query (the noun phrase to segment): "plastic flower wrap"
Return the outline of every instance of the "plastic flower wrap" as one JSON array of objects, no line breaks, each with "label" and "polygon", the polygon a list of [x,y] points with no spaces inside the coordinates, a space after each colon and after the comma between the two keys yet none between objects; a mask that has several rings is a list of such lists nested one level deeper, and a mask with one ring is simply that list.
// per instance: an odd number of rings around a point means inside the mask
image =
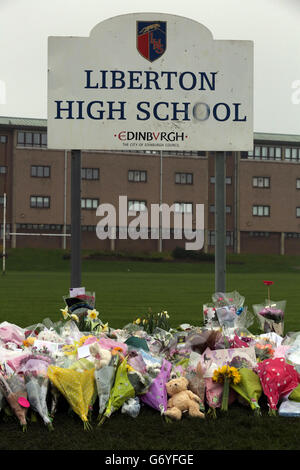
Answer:
[{"label": "plastic flower wrap", "polygon": [[122,405],[121,412],[128,415],[133,418],[136,418],[139,414],[141,406],[139,397],[133,397],[135,398],[130,398]]},{"label": "plastic flower wrap", "polygon": [[11,388],[2,373],[0,373],[0,387],[1,391],[10,407],[18,419],[23,431],[26,431],[27,427],[26,415],[27,409],[20,404],[20,398],[22,397],[26,399],[26,392],[23,387],[19,390],[15,392]]},{"label": "plastic flower wrap", "polygon": [[5,321],[5,322],[0,323],[0,340],[4,343],[13,343],[18,346],[22,346],[23,342],[25,339],[25,330],[16,325],[13,324]]},{"label": "plastic flower wrap", "polygon": [[[224,387],[222,383],[214,382],[210,376],[205,379],[205,395],[206,401],[209,407],[207,414],[208,416],[212,416],[213,418],[217,418],[216,409],[221,408],[222,404],[222,400]],[[228,399],[228,407],[234,402],[236,398],[236,394],[233,389],[230,389]]]},{"label": "plastic flower wrap", "polygon": [[98,396],[99,404],[99,420],[104,412],[107,406],[110,395],[111,390],[114,383],[115,376],[119,361],[119,357],[116,355],[111,357],[112,358],[109,364],[104,366],[100,368],[95,368],[94,374],[96,383],[96,387]]},{"label": "plastic flower wrap", "polygon": [[270,287],[275,282],[271,281],[264,280],[263,283],[267,288],[268,297],[263,304],[257,304],[253,305],[253,310],[259,322],[261,328],[264,333],[274,332],[283,337],[284,329],[284,315],[286,307],[286,300],[278,301],[272,301],[270,293]]},{"label": "plastic flower wrap", "polygon": [[216,312],[216,309],[214,305],[215,304],[209,303],[203,305],[203,323],[204,327],[209,328],[217,328],[220,326]]},{"label": "plastic flower wrap", "polygon": [[75,413],[80,417],[84,424],[84,429],[88,431],[91,427],[88,421],[88,417],[89,407],[92,402],[94,396],[95,388],[94,369],[86,370],[83,372],[79,372],[75,370],[61,368],[51,365],[48,369],[48,376],[50,380],[54,385],[66,399]]},{"label": "plastic flower wrap", "polygon": [[300,380],[300,376],[292,365],[287,363],[284,358],[276,358],[272,359],[267,359],[257,364],[257,372],[259,376],[264,393],[268,399],[269,411],[269,415],[276,415],[277,407],[279,400],[298,386]]},{"label": "plastic flower wrap", "polygon": [[244,307],[245,297],[241,295],[236,291],[234,291],[227,293],[217,292],[212,295],[212,300],[215,306],[215,307],[232,306],[238,309]]},{"label": "plastic flower wrap", "polygon": [[230,384],[237,384],[240,382],[241,378],[240,374],[237,368],[228,366],[229,365],[225,365],[220,368],[215,370],[212,379],[212,381],[216,383],[223,384],[223,390],[222,397],[221,410],[227,412],[228,410],[229,398],[230,388]]},{"label": "plastic flower wrap", "polygon": [[172,363],[164,359],[159,373],[152,383],[147,392],[140,397],[142,402],[159,411],[163,414],[167,408],[167,397],[166,384],[169,380],[172,367]]},{"label": "plastic flower wrap", "polygon": [[111,390],[107,406],[100,422],[101,425],[106,418],[110,417],[114,412],[121,408],[124,403],[129,399],[135,397],[135,390],[130,381],[128,375],[128,367],[127,360],[125,359],[120,362],[118,367],[116,373],[114,384]]},{"label": "plastic flower wrap", "polygon": [[230,387],[248,403],[254,412],[256,416],[259,416],[261,413],[260,407],[258,402],[262,394],[262,388],[261,383],[259,377],[252,369],[246,368],[240,368],[239,371],[240,377],[241,379],[239,383],[231,382]]},{"label": "plastic flower wrap", "polygon": [[49,430],[53,428],[47,404],[47,397],[49,382],[48,375],[38,374],[33,371],[25,371],[24,376],[28,399],[32,409],[38,413]]},{"label": "plastic flower wrap", "polygon": [[224,293],[218,292],[213,294],[212,299],[216,312],[216,316],[221,327],[230,328],[247,328],[253,324],[253,317],[246,306],[244,306],[245,297],[241,296],[237,291],[232,291],[234,292]]},{"label": "plastic flower wrap", "polygon": [[200,398],[199,408],[203,413],[205,410],[205,385],[204,370],[201,361],[201,357],[199,354],[192,352],[185,372],[185,376],[189,382],[188,388]]},{"label": "plastic flower wrap", "polygon": [[274,301],[266,299],[263,304],[257,304],[253,305],[253,310],[259,322],[261,330],[265,333],[274,332],[283,337],[284,331],[284,317],[286,306],[286,301]]}]

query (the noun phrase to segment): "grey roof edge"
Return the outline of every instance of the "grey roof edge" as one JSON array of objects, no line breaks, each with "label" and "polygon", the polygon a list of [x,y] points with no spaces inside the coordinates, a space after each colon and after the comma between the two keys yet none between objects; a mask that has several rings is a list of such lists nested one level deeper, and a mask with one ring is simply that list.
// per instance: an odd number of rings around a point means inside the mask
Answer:
[{"label": "grey roof edge", "polygon": [[[23,127],[47,127],[47,119],[39,118],[22,117],[18,117],[0,116],[0,126]],[[253,132],[254,140],[266,141],[289,142],[300,142],[300,134],[287,134],[264,132]]]}]

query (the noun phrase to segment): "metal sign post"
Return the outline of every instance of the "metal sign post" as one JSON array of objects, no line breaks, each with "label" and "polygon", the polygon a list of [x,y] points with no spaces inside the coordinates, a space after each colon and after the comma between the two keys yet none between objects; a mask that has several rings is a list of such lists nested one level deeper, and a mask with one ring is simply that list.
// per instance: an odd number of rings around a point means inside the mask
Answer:
[{"label": "metal sign post", "polygon": [[81,287],[81,150],[72,150],[71,153],[71,288]]},{"label": "metal sign post", "polygon": [[4,193],[3,202],[3,238],[2,257],[2,274],[4,275],[6,271],[6,193]]},{"label": "metal sign post", "polygon": [[225,152],[216,152],[215,157],[215,292],[226,292],[226,188],[226,161]]}]

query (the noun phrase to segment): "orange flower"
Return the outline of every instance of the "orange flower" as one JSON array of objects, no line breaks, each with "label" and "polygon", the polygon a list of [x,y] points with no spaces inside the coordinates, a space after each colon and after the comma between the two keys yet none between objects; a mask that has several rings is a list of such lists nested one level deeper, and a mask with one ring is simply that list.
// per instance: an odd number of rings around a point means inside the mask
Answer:
[{"label": "orange flower", "polygon": [[36,338],[32,337],[30,337],[28,338],[23,341],[23,345],[26,347],[29,347],[33,345],[35,341]]}]

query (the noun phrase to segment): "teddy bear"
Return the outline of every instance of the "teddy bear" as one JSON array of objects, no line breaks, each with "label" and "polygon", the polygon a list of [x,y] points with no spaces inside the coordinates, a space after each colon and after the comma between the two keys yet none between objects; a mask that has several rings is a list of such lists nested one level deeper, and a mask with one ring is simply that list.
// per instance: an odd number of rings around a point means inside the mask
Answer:
[{"label": "teddy bear", "polygon": [[167,409],[165,413],[166,416],[176,420],[180,420],[182,416],[182,412],[187,411],[190,417],[194,417],[203,418],[206,416],[199,409],[200,398],[195,394],[192,391],[188,390],[188,386],[189,382],[186,377],[182,376],[174,379],[169,380],[166,384],[167,393],[170,397],[167,403]]},{"label": "teddy bear", "polygon": [[96,369],[100,369],[110,363],[112,356],[111,352],[109,350],[102,348],[98,342],[96,342],[89,345],[90,354],[95,358],[95,367]]}]

